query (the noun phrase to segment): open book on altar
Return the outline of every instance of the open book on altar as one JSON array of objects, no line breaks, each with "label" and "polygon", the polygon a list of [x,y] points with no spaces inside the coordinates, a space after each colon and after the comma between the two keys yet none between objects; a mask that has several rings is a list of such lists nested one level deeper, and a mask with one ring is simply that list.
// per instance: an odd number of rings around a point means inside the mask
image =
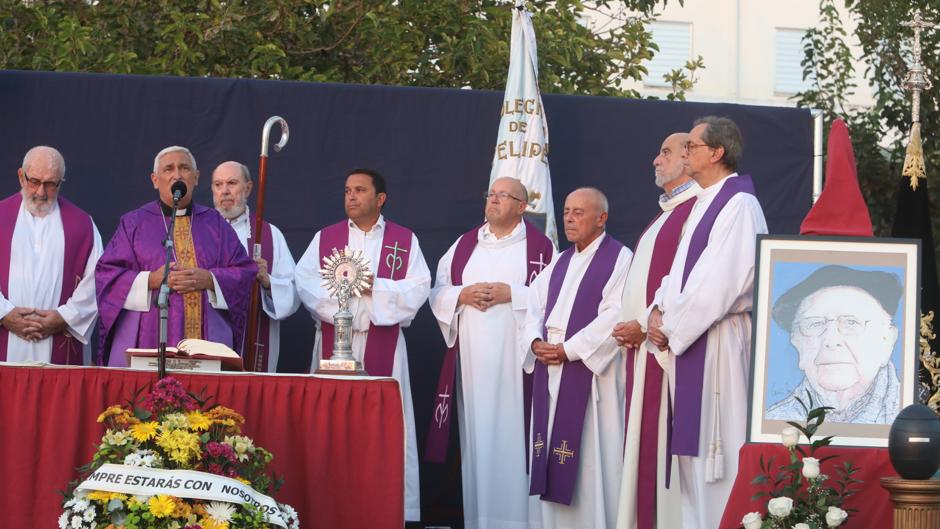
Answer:
[{"label": "open book on altar", "polygon": [[[179,342],[176,347],[166,347],[167,368],[175,370],[208,371],[239,371],[243,370],[242,359],[236,352],[224,344],[198,339],[184,339]],[[129,348],[126,352],[129,368],[156,369],[157,365],[158,349]]]}]

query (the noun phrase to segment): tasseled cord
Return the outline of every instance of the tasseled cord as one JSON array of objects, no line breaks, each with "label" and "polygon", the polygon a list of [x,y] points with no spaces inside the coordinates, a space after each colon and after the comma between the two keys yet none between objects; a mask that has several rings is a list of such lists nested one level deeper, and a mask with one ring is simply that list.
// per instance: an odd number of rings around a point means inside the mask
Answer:
[{"label": "tasseled cord", "polygon": [[910,177],[911,183],[911,188],[916,191],[919,183],[918,180],[926,176],[920,128],[920,123],[916,121],[912,124],[910,135],[910,139],[906,149],[906,153],[902,172],[902,176]]},{"label": "tasseled cord", "polygon": [[711,483],[719,481],[724,478],[724,460],[720,429],[720,388],[719,381],[720,368],[716,365],[714,385],[715,391],[713,422],[708,454],[705,467],[705,477],[706,483]]}]

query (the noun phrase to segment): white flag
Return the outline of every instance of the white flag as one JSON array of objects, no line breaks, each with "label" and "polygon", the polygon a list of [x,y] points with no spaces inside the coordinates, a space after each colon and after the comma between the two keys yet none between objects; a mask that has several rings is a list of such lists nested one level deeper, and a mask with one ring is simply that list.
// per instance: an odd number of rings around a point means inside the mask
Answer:
[{"label": "white flag", "polygon": [[519,0],[513,11],[510,63],[490,180],[490,186],[495,179],[508,176],[519,179],[528,190],[529,201],[526,213],[526,218],[541,228],[557,248],[558,243],[548,159],[549,149],[549,137],[546,117],[538,85],[538,66],[536,40],[530,14]]}]

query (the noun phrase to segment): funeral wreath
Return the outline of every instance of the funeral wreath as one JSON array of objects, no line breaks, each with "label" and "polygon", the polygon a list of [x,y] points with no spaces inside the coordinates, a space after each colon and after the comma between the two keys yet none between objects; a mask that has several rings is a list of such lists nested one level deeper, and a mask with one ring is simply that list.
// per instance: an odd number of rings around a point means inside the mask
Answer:
[{"label": "funeral wreath", "polygon": [[155,383],[150,393],[143,397],[139,389],[126,404],[109,406],[97,419],[107,429],[90,464],[79,469],[80,479],[69,485],[59,522],[61,529],[298,529],[297,513],[287,504],[279,504],[269,496],[281,484],[265,470],[273,455],[240,432],[245,419],[235,411],[219,405],[209,406],[206,400],[188,393],[177,379],[167,377]]},{"label": "funeral wreath", "polygon": [[[853,486],[863,483],[853,477],[860,470],[849,461],[833,467],[838,477],[833,480],[820,472],[820,464],[837,456],[815,457],[817,449],[830,444],[832,436],[813,439],[818,429],[824,422],[827,412],[833,408],[824,406],[812,408],[813,404],[812,397],[807,394],[809,406],[797,398],[806,413],[806,421],[802,423],[788,421],[789,426],[781,432],[782,443],[789,453],[789,463],[773,469],[774,457],[765,462],[762,455],[760,461],[761,473],[751,481],[758,491],[751,500],[769,496],[766,513],[752,512],[745,515],[741,522],[744,529],[822,529],[838,527],[843,524],[850,514],[842,508],[846,498],[855,492]],[[807,447],[799,444],[801,435],[807,439]]]}]

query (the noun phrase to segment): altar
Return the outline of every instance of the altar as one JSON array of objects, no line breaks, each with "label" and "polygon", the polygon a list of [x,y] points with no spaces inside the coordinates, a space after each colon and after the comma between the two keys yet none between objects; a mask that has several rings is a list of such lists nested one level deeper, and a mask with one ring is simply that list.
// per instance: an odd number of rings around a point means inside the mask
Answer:
[{"label": "altar", "polygon": [[[399,384],[391,378],[248,374],[173,374],[191,393],[212,396],[211,402],[232,408],[247,418],[242,432],[275,455],[269,467],[285,484],[275,498],[296,508],[303,528],[401,528],[404,524],[404,418]],[[109,405],[127,402],[135,391],[156,381],[155,372],[89,367],[47,367],[0,364],[0,451],[4,476],[0,485],[0,519],[3,527],[56,527],[63,500],[62,494],[69,482],[78,478],[76,468],[89,462],[105,429],[95,418]]]}]

